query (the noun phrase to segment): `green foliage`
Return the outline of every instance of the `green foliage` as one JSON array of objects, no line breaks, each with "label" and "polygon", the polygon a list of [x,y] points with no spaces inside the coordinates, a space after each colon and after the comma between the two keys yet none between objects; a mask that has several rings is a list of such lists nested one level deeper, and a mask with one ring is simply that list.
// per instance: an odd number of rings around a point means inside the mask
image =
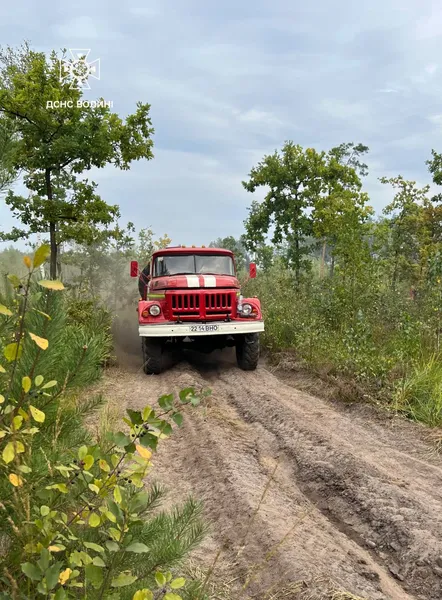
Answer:
[{"label": "green foliage", "polygon": [[60,57],[53,51],[48,60],[44,53],[35,52],[25,43],[17,50],[8,47],[0,51],[0,114],[4,123],[14,125],[14,143],[8,153],[8,165],[16,172],[21,171],[25,174],[24,182],[31,194],[26,198],[16,195],[10,190],[5,201],[26,228],[13,230],[10,234],[3,235],[3,239],[16,239],[26,237],[33,233],[49,233],[51,244],[51,278],[55,278],[58,245],[64,241],[73,240],[79,243],[91,243],[101,234],[99,226],[110,226],[119,215],[118,207],[109,205],[95,193],[96,183],[77,179],[78,175],[94,167],[103,169],[108,163],[126,171],[133,160],[152,159],[152,129],[149,115],[150,105],[138,102],[136,113],[127,116],[125,122],[107,106],[102,99],[91,106],[82,102],[82,90],[74,85],[68,76],[60,78]]},{"label": "green foliage", "polygon": [[33,259],[23,259],[29,274],[23,278],[9,277],[14,290],[0,306],[0,425],[0,536],[2,547],[2,570],[0,574],[0,597],[5,599],[44,598],[58,600],[79,598],[124,600],[137,599],[190,600],[185,579],[173,575],[170,569],[180,564],[186,554],[200,542],[205,532],[200,505],[189,499],[170,514],[154,512],[164,492],[156,486],[144,489],[144,480],[152,467],[151,457],[160,442],[170,436],[174,426],[182,421],[180,406],[199,403],[199,395],[191,388],[181,391],[177,400],[170,394],[159,399],[159,409],[148,405],[141,411],[127,410],[124,432],[108,432],[106,441],[96,443],[84,427],[83,420],[101,406],[102,398],[74,401],[73,394],[98,377],[102,341],[93,331],[81,305],[70,305],[70,315],[66,318],[61,281],[34,281],[34,271],[49,254],[49,249],[44,247],[36,251]]}]

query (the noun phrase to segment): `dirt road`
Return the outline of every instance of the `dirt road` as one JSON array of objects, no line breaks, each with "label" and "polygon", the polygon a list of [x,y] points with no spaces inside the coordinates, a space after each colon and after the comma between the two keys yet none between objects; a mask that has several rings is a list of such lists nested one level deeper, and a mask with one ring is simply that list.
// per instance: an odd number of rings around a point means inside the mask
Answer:
[{"label": "dirt road", "polygon": [[[190,385],[210,387],[213,394],[203,407],[186,410],[185,423],[162,448],[155,460],[156,474],[171,489],[170,502],[177,502],[190,493],[204,502],[206,515],[212,524],[212,533],[194,559],[204,566],[210,566],[220,546],[225,545],[216,568],[219,577],[232,583],[232,598],[291,598],[332,599],[334,591],[342,589],[368,600],[442,599],[442,461],[430,453],[421,428],[397,419],[382,418],[367,407],[343,405],[323,400],[296,389],[296,378],[278,378],[263,366],[251,374],[238,370],[228,354],[205,357],[192,356],[162,375],[147,377],[142,373],[138,356],[130,360],[131,365],[109,370],[103,385],[108,396],[121,407],[141,408],[161,395]],[[246,579],[250,583],[241,591]]]}]

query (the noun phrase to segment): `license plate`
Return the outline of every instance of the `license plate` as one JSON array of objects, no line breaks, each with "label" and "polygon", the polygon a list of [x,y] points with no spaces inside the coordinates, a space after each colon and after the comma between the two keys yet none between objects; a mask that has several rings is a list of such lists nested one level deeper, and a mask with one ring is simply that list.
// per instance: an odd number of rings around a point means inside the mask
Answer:
[{"label": "license plate", "polygon": [[193,325],[191,326],[190,327],[190,332],[211,332],[218,331],[219,326],[217,325]]}]

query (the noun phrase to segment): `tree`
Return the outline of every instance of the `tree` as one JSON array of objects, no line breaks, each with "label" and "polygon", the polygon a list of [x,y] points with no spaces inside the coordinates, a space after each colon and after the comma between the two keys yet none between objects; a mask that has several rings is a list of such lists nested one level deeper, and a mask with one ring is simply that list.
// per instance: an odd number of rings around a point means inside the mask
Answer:
[{"label": "tree", "polygon": [[344,223],[364,221],[371,211],[365,205],[368,197],[360,192],[362,184],[357,172],[366,173],[366,166],[358,159],[368,149],[361,144],[342,144],[327,152],[318,152],[311,148],[304,150],[299,145],[295,146],[292,142],[287,142],[282,149],[282,154],[275,152],[272,156],[267,156],[251,171],[249,181],[242,184],[248,191],[253,192],[260,186],[266,186],[270,188],[263,202],[252,202],[246,226],[246,237],[249,249],[254,250],[265,241],[265,236],[272,227],[274,231],[271,241],[277,246],[286,245],[286,261],[294,267],[298,283],[301,270],[310,264],[306,256],[312,252],[311,237],[322,240],[324,257],[328,239],[335,245]]},{"label": "tree", "polygon": [[13,184],[17,177],[15,172],[11,163],[11,155],[14,147],[15,139],[15,132],[13,126],[7,121],[3,119],[0,119],[0,194],[5,191]]},{"label": "tree", "polygon": [[9,192],[6,201],[16,216],[27,226],[27,230],[14,230],[2,239],[16,239],[36,232],[49,233],[51,251],[50,276],[56,278],[58,243],[68,238],[81,243],[86,224],[107,226],[118,216],[117,206],[110,206],[95,193],[95,183],[77,179],[79,174],[94,167],[102,168],[109,164],[124,170],[129,170],[131,161],[152,158],[152,129],[149,114],[150,104],[138,102],[136,112],[123,120],[102,100],[87,102],[82,101],[82,90],[75,86],[67,75],[60,78],[60,61],[54,51],[47,60],[45,54],[32,51],[25,42],[17,51],[8,47],[0,51],[0,113],[5,121],[15,127],[17,141],[11,154],[11,163],[15,172],[21,171],[25,174],[24,181],[31,194],[26,199]]},{"label": "tree", "polygon": [[398,190],[391,203],[384,208],[383,213],[387,215],[392,215],[390,219],[390,235],[388,251],[391,264],[391,287],[395,289],[398,279],[403,278],[408,279],[413,278],[413,274],[419,262],[421,249],[420,244],[420,239],[423,229],[423,205],[428,202],[427,194],[431,188],[427,185],[420,189],[416,187],[416,182],[406,180],[399,174],[397,177],[389,178],[384,177],[380,178],[381,183],[391,185]]},{"label": "tree", "polygon": [[262,203],[253,200],[245,225],[248,249],[253,251],[261,244],[265,244],[265,237],[272,225],[274,229],[271,242],[276,245],[280,244],[285,240],[289,242],[288,262],[295,268],[297,282],[299,281],[301,270],[305,266],[308,249],[305,245],[306,238],[312,234],[312,219],[309,212],[321,190],[321,172],[324,166],[325,153],[319,153],[309,147],[306,151],[301,146],[289,141],[284,144],[281,152],[265,156],[261,162],[251,170],[248,181],[243,181],[244,188],[250,192],[255,192],[257,188],[264,186],[270,188]]},{"label": "tree", "polygon": [[232,236],[229,236],[224,238],[218,238],[210,243],[208,247],[217,248],[222,248],[227,249],[233,252],[235,257],[236,266],[238,271],[243,271],[247,269],[250,263],[250,258],[247,252],[247,250],[244,244],[243,237],[237,239]]}]

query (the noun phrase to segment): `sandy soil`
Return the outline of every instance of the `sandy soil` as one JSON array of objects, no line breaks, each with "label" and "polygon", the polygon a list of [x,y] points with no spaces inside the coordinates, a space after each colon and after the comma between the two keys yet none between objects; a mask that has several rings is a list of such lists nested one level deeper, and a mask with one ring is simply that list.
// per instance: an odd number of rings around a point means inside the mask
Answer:
[{"label": "sandy soil", "polygon": [[185,408],[185,423],[160,450],[155,461],[155,475],[170,489],[169,502],[177,503],[190,493],[204,502],[206,518],[212,523],[212,532],[193,559],[204,568],[211,565],[219,548],[223,548],[215,569],[219,578],[230,583],[232,598],[306,598],[317,599],[334,598],[332,591],[342,589],[368,600],[442,599],[442,460],[431,454],[422,427],[379,414],[367,407],[327,401],[296,389],[296,376],[278,377],[261,365],[256,372],[246,373],[237,369],[229,351],[204,357],[192,355],[160,376],[144,376],[138,354],[120,361],[120,366],[109,370],[102,385],[107,396],[123,410],[151,404],[161,395],[190,385],[212,388],[212,397],[197,409]]}]

